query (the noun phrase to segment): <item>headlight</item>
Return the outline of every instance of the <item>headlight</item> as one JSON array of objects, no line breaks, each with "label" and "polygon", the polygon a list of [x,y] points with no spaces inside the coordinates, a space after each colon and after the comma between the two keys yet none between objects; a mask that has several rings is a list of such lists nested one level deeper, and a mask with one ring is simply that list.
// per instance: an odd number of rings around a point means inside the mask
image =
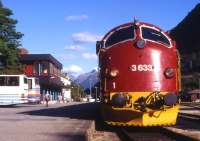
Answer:
[{"label": "headlight", "polygon": [[139,48],[144,48],[145,44],[145,40],[140,39],[140,40],[137,41],[136,46]]},{"label": "headlight", "polygon": [[110,71],[110,76],[112,77],[116,77],[119,73],[119,71],[115,69],[114,69]]},{"label": "headlight", "polygon": [[174,69],[172,68],[168,68],[164,70],[166,71],[164,73],[167,78],[172,78],[175,74]]}]

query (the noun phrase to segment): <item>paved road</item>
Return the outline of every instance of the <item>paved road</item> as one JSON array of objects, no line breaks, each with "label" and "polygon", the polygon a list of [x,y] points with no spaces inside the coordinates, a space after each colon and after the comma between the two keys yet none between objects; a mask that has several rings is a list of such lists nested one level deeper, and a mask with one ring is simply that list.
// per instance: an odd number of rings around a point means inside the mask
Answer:
[{"label": "paved road", "polygon": [[0,141],[85,141],[85,135],[84,137],[85,132],[92,120],[94,120],[97,109],[97,105],[93,103],[74,103],[69,105],[59,104],[51,105],[47,108],[43,105],[21,105],[10,107],[0,107]]}]

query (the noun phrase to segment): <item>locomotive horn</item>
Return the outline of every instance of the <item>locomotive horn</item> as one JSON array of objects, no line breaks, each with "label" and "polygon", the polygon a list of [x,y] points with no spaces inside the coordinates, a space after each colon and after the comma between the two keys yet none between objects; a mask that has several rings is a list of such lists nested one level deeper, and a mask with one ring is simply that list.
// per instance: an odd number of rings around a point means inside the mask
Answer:
[{"label": "locomotive horn", "polygon": [[97,41],[96,44],[96,54],[98,54],[100,50],[100,49],[104,47],[104,41]]}]

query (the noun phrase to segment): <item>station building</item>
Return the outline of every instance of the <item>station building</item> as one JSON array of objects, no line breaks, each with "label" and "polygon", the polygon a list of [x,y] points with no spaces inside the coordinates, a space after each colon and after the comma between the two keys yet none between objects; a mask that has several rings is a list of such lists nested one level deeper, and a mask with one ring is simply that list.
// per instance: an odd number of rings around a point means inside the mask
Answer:
[{"label": "station building", "polygon": [[61,95],[62,93],[63,83],[61,80],[61,76],[62,64],[57,60],[50,54],[27,54],[27,53],[24,49],[21,50],[20,61],[23,66],[23,68],[24,74],[28,76],[29,77],[35,77],[39,78],[40,88],[42,96],[42,98],[47,93],[49,93],[51,98],[51,100],[56,100],[58,99],[58,95]]}]

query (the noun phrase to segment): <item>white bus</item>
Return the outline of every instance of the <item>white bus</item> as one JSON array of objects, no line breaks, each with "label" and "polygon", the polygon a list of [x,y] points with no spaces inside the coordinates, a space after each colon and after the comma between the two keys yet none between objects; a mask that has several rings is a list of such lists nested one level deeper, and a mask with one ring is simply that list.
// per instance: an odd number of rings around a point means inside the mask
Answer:
[{"label": "white bus", "polygon": [[28,81],[26,76],[22,74],[20,75],[0,75],[0,105],[14,105],[22,103],[27,103],[28,101],[27,96],[28,98]]},{"label": "white bus", "polygon": [[39,104],[41,100],[40,87],[39,83],[39,79],[34,77],[28,77],[28,103],[37,103]]}]

